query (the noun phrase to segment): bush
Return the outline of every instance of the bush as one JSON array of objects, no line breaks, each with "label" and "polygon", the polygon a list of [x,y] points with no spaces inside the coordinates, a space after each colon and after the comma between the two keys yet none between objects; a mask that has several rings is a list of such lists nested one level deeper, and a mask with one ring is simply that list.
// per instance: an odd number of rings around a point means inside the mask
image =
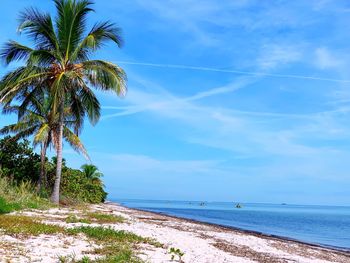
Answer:
[{"label": "bush", "polygon": [[63,171],[62,175],[61,188],[61,194],[66,198],[73,199],[85,202],[92,203],[100,203],[105,201],[107,194],[103,189],[103,185],[92,181],[85,177],[84,173],[78,170],[68,168]]},{"label": "bush", "polygon": [[21,143],[8,136],[0,140],[0,167],[2,175],[8,177],[17,182],[27,181],[31,181],[35,182],[38,180],[40,168],[40,156],[33,151],[28,140],[23,140]]},{"label": "bush", "polygon": [[[18,209],[15,207],[39,208],[41,200],[37,194],[33,185],[38,181],[40,170],[40,157],[29,145],[29,140],[17,141],[8,136],[0,140],[0,176],[7,179],[5,183],[4,179],[0,184],[0,196],[3,198],[0,201],[1,211],[12,211]],[[105,201],[107,194],[104,190],[104,186],[99,178],[91,177],[87,174],[81,171],[67,167],[63,159],[61,186],[61,199],[64,203],[71,204],[82,202],[93,203],[100,203]],[[52,161],[46,161],[45,167],[48,179],[48,188],[39,195],[48,197],[54,184],[54,180],[56,171],[56,158],[52,158]],[[103,174],[97,173],[101,176]],[[7,185],[8,189],[4,186]]]}]

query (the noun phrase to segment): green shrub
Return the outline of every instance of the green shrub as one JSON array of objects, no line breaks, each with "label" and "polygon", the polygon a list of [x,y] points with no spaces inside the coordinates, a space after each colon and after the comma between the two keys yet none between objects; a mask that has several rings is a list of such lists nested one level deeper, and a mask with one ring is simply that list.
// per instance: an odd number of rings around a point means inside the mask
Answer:
[{"label": "green shrub", "polygon": [[61,192],[64,197],[90,203],[100,203],[105,201],[107,194],[103,189],[103,185],[95,183],[89,179],[85,177],[84,173],[78,170],[67,168],[62,172]]},{"label": "green shrub", "polygon": [[171,261],[174,261],[176,256],[177,258],[178,256],[178,262],[181,262],[179,263],[183,262],[182,259],[182,257],[186,254],[183,252],[178,248],[171,247],[168,253],[171,255]]},{"label": "green shrub", "polygon": [[7,177],[17,182],[27,181],[31,181],[35,182],[38,180],[40,167],[40,156],[34,152],[30,145],[30,141],[26,140],[19,142],[13,139],[13,137],[8,136],[0,140],[0,161],[2,174]]},{"label": "green shrub", "polygon": [[[29,145],[29,140],[17,141],[12,137],[8,136],[0,140],[0,175],[7,180],[5,188],[0,181],[0,194],[3,198],[1,205],[3,211],[11,211],[18,209],[10,207],[18,203],[21,208],[40,208],[42,199],[36,194],[36,190],[34,186],[38,180],[40,172],[40,157]],[[86,168],[92,167],[96,168],[93,174],[88,174],[78,170],[67,167],[63,159],[61,191],[61,198],[67,204],[84,202],[89,203],[100,203],[105,201],[107,194],[104,190],[104,185],[98,176],[102,176],[95,166],[91,165],[82,166]],[[47,189],[42,189],[40,196],[47,199],[50,194],[54,182],[56,171],[56,158],[52,158],[51,162],[47,160],[45,165],[48,181]],[[10,186],[9,190],[6,186]]]}]

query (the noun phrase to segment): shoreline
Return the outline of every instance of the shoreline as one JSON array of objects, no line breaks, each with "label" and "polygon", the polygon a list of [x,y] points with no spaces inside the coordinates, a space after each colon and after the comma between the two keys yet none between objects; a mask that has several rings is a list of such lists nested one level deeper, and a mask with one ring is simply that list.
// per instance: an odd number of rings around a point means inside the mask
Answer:
[{"label": "shoreline", "polygon": [[188,221],[186,222],[201,224],[214,227],[221,228],[225,230],[230,230],[238,232],[243,234],[247,234],[252,235],[258,237],[274,239],[281,241],[295,242],[296,243],[322,249],[330,250],[335,252],[344,253],[344,255],[350,255],[350,248],[341,247],[309,242],[296,239],[285,236],[282,236],[260,232],[259,231],[249,230],[237,227],[224,225],[193,219],[188,218],[179,216],[172,215],[162,212],[153,211],[145,209],[136,208],[132,208],[117,202],[111,201],[106,201],[105,204],[115,204],[125,208],[141,212],[145,212],[181,220]]},{"label": "shoreline", "polygon": [[[32,220],[32,224],[58,227],[58,232],[51,232],[35,235],[27,235],[13,234],[0,231],[0,262],[27,263],[34,262],[57,263],[59,257],[67,262],[81,262],[84,257],[88,257],[91,263],[97,261],[110,253],[117,253],[126,246],[130,249],[129,253],[137,261],[124,261],[128,262],[167,263],[174,262],[169,249],[174,248],[184,254],[181,259],[183,263],[287,263],[291,262],[308,263],[341,263],[350,262],[350,253],[275,237],[249,231],[236,229],[229,227],[166,215],[159,213],[130,208],[121,205],[116,202],[107,202],[103,204],[89,205],[85,207],[67,207],[53,208],[46,210],[23,210],[7,215],[8,219],[16,220]],[[101,243],[103,229],[108,229],[107,234],[112,232],[120,237],[131,237],[135,242],[124,240],[122,244],[109,239],[104,239],[106,243]],[[98,233],[98,240],[87,233]],[[71,235],[74,229],[80,233],[76,235]],[[119,244],[116,250],[108,251]]]},{"label": "shoreline", "polygon": [[[185,260],[184,262],[260,262],[266,263],[295,262],[325,263],[328,262],[350,262],[350,253],[346,251],[293,240],[286,238],[267,235],[253,231],[237,229],[230,227],[189,219],[164,214],[140,209],[130,208],[115,202],[107,202],[106,205],[110,206],[120,211],[124,212],[148,225],[156,225],[155,232],[147,232],[152,233],[152,237],[173,247],[178,247],[186,253],[190,253],[191,258],[197,260]],[[165,262],[160,260],[153,260],[149,262]],[[176,229],[177,234],[169,234]],[[164,238],[165,242],[158,237]],[[207,254],[203,256],[204,250]],[[201,247],[197,244],[202,243]],[[184,242],[188,239],[188,243]],[[153,259],[153,255],[149,256]],[[209,250],[215,248],[215,250]]]}]

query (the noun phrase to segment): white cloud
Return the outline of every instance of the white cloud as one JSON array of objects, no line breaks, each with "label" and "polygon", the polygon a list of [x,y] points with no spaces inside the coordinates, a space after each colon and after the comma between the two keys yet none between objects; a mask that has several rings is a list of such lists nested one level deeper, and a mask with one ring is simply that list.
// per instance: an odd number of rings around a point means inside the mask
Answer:
[{"label": "white cloud", "polygon": [[339,68],[344,66],[344,62],[339,58],[333,54],[331,52],[328,48],[322,47],[315,49],[315,59],[316,57],[315,63],[316,67],[320,68],[321,69],[334,69]]},{"label": "white cloud", "polygon": [[349,116],[349,109],[340,108],[333,110],[308,114],[300,114],[272,112],[248,111],[236,110],[232,107],[223,107],[204,106],[200,100],[204,98],[209,99],[213,96],[233,92],[238,88],[247,88],[252,83],[239,80],[238,83],[233,82],[225,87],[217,88],[186,97],[179,97],[165,90],[161,90],[144,92],[133,86],[127,99],[129,105],[120,109],[117,113],[104,116],[104,119],[131,114],[140,113],[150,114],[157,117],[163,118],[168,126],[170,121],[179,127],[189,127],[190,133],[186,134],[178,134],[182,139],[191,143],[195,143],[226,150],[238,155],[255,156],[273,155],[282,156],[307,156],[311,154],[318,154],[329,150],[322,147],[308,145],[306,142],[311,139],[335,139],[341,134],[348,136],[350,130],[337,121],[339,115]]},{"label": "white cloud", "polygon": [[280,67],[290,63],[294,63],[303,59],[303,54],[302,47],[295,45],[279,45],[276,44],[272,45],[264,45],[261,50],[261,54],[257,61],[258,66],[260,69],[267,70],[275,69],[276,67]]}]

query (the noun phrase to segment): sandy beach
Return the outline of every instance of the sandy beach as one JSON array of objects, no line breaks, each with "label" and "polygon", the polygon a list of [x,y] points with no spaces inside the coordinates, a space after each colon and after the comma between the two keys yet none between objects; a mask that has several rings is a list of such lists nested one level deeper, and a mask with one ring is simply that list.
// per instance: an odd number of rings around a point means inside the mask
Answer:
[{"label": "sandy beach", "polygon": [[[92,211],[101,212],[121,216],[127,219],[125,223],[109,224],[101,224],[105,227],[132,232],[143,237],[149,237],[161,243],[164,247],[156,247],[146,244],[142,244],[135,248],[138,257],[147,262],[159,263],[166,262],[171,262],[171,256],[168,251],[170,247],[178,248],[185,253],[182,260],[187,263],[235,262],[239,263],[258,262],[272,263],[277,262],[336,262],[343,263],[350,262],[350,253],[310,245],[278,238],[265,236],[203,223],[142,211],[127,208],[114,203],[108,203],[99,205],[94,205],[88,208]],[[59,262],[58,256],[71,257],[78,260],[87,255],[91,258],[97,258],[91,252],[98,246],[82,235],[78,237],[67,236],[63,234],[55,235],[42,235],[25,239],[20,237],[1,234],[0,239],[0,262]],[[66,208],[43,211],[29,211],[19,212],[19,214],[38,218],[48,224],[53,224],[68,228],[84,225],[84,223],[66,223],[63,219],[72,214],[79,216],[80,211]]]}]

